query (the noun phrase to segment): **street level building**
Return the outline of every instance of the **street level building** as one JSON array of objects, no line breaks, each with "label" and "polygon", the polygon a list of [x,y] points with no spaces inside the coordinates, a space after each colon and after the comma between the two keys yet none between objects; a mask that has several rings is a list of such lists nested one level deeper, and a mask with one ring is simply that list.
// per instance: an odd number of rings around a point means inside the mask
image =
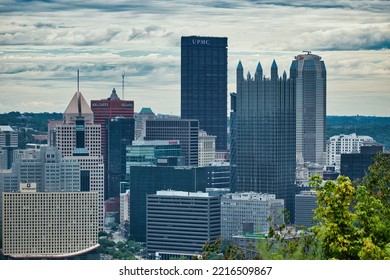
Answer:
[{"label": "street level building", "polygon": [[167,253],[183,254],[184,253],[196,255],[201,254],[203,246],[208,239],[212,245],[220,235],[220,198],[217,196],[211,196],[207,193],[197,192],[189,192],[166,190],[168,191],[159,191],[155,194],[151,194],[147,196],[147,250],[148,254],[155,255],[157,251],[160,255]]}]

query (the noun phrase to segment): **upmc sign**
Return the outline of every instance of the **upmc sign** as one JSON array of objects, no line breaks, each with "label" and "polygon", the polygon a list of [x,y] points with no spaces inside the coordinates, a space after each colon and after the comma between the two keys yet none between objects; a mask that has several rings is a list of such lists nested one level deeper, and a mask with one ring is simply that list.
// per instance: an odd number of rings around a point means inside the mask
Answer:
[{"label": "upmc sign", "polygon": [[210,45],[210,40],[208,39],[193,39],[192,42],[193,45]]}]

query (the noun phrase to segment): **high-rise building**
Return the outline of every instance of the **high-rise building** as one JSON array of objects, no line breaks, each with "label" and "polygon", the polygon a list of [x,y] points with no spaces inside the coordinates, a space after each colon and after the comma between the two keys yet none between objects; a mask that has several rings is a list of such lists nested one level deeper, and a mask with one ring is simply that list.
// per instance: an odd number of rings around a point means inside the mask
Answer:
[{"label": "high-rise building", "polygon": [[327,82],[325,65],[320,56],[312,54],[309,50],[306,54],[301,54],[295,57],[290,69],[290,78],[295,81],[296,97],[296,146],[297,160],[299,161],[316,163],[321,165],[325,165],[326,158],[325,149],[326,109],[326,90]]},{"label": "high-rise building", "polygon": [[298,226],[304,226],[308,228],[315,225],[316,223],[313,219],[314,215],[314,211],[317,207],[318,209],[317,196],[316,191],[312,190],[308,190],[306,191],[302,191],[298,194],[295,195],[295,224]]},{"label": "high-rise building", "polygon": [[4,192],[15,192],[19,190],[18,179],[16,174],[10,169],[0,169],[0,230],[2,227],[2,196]]},{"label": "high-rise building", "polygon": [[232,170],[232,192],[252,192],[275,194],[277,199],[283,199],[287,210],[293,215],[295,172],[296,165],[295,154],[295,96],[293,80],[288,79],[285,71],[280,78],[275,60],[271,68],[271,78],[264,78],[260,62],[253,77],[248,73],[247,78],[243,78],[243,68],[240,60],[237,69],[237,94],[232,96],[235,100],[231,103],[237,106],[233,110],[235,125],[231,127],[234,131],[231,160]]},{"label": "high-rise building", "polygon": [[227,37],[209,37],[189,36],[181,38],[181,119],[195,119],[199,120],[199,127],[207,132],[207,134],[217,136],[216,141],[216,151],[227,150]]},{"label": "high-rise building", "polygon": [[136,241],[145,242],[146,240],[146,196],[149,194],[153,194],[160,190],[172,190],[192,192],[205,191],[207,186],[207,181],[208,173],[206,167],[190,167],[186,166],[180,167],[138,166],[134,166],[130,175],[130,234]]},{"label": "high-rise building", "polygon": [[148,254],[156,255],[157,252],[160,256],[168,254],[181,254],[198,255],[202,252],[202,248],[208,239],[212,245],[220,235],[220,217],[221,212],[220,199],[218,196],[211,196],[207,193],[195,192],[174,191],[158,191],[154,194],[147,195],[147,237],[146,241]]},{"label": "high-rise building", "polygon": [[13,130],[10,126],[0,125],[0,169],[9,169],[12,167],[13,157],[13,150],[17,149],[18,147],[18,136],[17,132]]},{"label": "high-rise building", "polygon": [[140,141],[144,140],[144,139],[146,135],[146,120],[151,120],[156,119],[156,115],[153,112],[151,108],[142,108],[140,112],[135,114],[135,140]]},{"label": "high-rise building", "polygon": [[181,155],[185,157],[185,165],[198,166],[198,161],[199,121],[197,120],[188,120],[184,119],[174,120],[165,119],[161,120],[146,120],[146,133],[145,140],[179,140],[181,147]]},{"label": "high-rise building", "polygon": [[32,259],[37,258],[42,258],[46,259],[59,258],[61,259],[72,258],[90,253],[99,248],[98,237],[98,196],[97,192],[36,192],[36,187],[35,183],[21,184],[21,190],[17,192],[4,192],[2,197],[3,207],[3,254],[12,258]]},{"label": "high-rise building", "polygon": [[94,117],[94,123],[101,125],[101,153],[105,162],[106,158],[106,147],[106,120],[117,117],[134,118],[134,101],[128,100],[120,100],[114,87],[109,98],[101,100],[91,100],[91,109],[93,113]]},{"label": "high-rise building", "polygon": [[270,226],[283,224],[284,218],[283,218],[284,202],[282,199],[276,199],[274,194],[265,194],[250,192],[246,193],[232,193],[226,194],[221,197],[221,235],[222,239],[229,240],[235,235],[245,234],[244,230],[245,224],[253,224],[253,228],[250,233],[268,232]]},{"label": "high-rise building", "polygon": [[61,153],[63,158],[69,160],[77,160],[80,166],[80,191],[90,191],[98,193],[98,208],[99,230],[103,229],[104,188],[104,167],[103,158],[101,155],[101,125],[93,123],[93,113],[80,91],[77,91],[66,109],[64,113],[64,122],[55,126],[56,134],[56,145]]},{"label": "high-rise building", "polygon": [[334,165],[340,171],[340,160],[341,154],[356,152],[360,152],[360,147],[365,144],[375,143],[374,138],[367,136],[358,136],[354,133],[349,135],[340,134],[342,135],[337,135],[330,137],[329,142],[328,140],[326,146],[327,156],[327,160],[326,165]]},{"label": "high-rise building", "polygon": [[124,182],[126,179],[126,146],[131,145],[134,138],[134,118],[114,117],[116,118],[106,119],[105,131],[106,139],[106,149],[105,153],[106,157],[105,164],[106,175],[105,186],[105,200],[112,198],[118,198],[120,195],[120,182]]},{"label": "high-rise building", "polygon": [[199,132],[199,142],[198,144],[199,148],[198,153],[199,151],[198,158],[198,166],[206,166],[214,162],[215,162],[215,141],[216,136],[208,135],[205,131],[201,130]]}]

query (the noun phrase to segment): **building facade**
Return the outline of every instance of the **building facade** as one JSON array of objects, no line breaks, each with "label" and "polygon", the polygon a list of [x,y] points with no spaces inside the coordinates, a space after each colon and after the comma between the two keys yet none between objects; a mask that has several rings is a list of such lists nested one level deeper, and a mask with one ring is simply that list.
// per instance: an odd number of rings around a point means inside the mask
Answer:
[{"label": "building facade", "polygon": [[64,120],[62,124],[57,124],[54,129],[56,130],[56,146],[61,153],[63,159],[70,160],[77,160],[80,166],[80,191],[90,191],[98,193],[98,207],[99,229],[103,230],[104,202],[104,165],[103,158],[101,154],[101,128],[100,124],[94,124],[94,115],[91,109],[79,90],[74,95],[64,113]]},{"label": "building facade", "polygon": [[18,136],[17,132],[13,130],[10,126],[0,125],[0,169],[9,169],[12,167],[13,157],[13,150],[17,149],[18,147]]},{"label": "building facade", "polygon": [[237,107],[232,108],[235,123],[232,127],[232,150],[231,154],[232,178],[232,192],[252,192],[275,194],[277,199],[283,199],[287,210],[293,215],[294,207],[295,171],[296,167],[295,140],[295,100],[294,81],[287,78],[285,71],[282,77],[278,77],[278,70],[275,60],[271,68],[271,78],[265,78],[260,62],[253,78],[249,72],[246,79],[243,75],[243,68],[240,60],[237,69],[237,94],[233,96],[235,100],[231,103]]},{"label": "building facade", "polygon": [[91,109],[94,115],[94,123],[101,126],[101,154],[105,161],[106,157],[106,120],[118,117],[130,118],[134,118],[134,101],[128,100],[120,100],[114,87],[109,98],[101,100],[91,100]]},{"label": "building facade", "polygon": [[186,253],[196,255],[201,254],[203,246],[208,239],[212,245],[220,235],[220,217],[221,211],[219,196],[211,196],[207,193],[175,191],[157,191],[157,194],[151,194],[147,196],[147,223],[146,228],[147,236],[146,241],[148,254],[162,253]]},{"label": "building facade", "polygon": [[190,167],[186,166],[182,167],[138,166],[134,166],[130,175],[130,236],[137,241],[142,242],[146,242],[146,198],[148,194],[154,194],[158,191],[163,190],[173,190],[191,192],[205,191],[207,184],[207,169],[204,167]]},{"label": "building facade", "polygon": [[95,250],[99,247],[98,240],[98,194],[95,192],[35,192],[35,184],[21,184],[21,188],[19,192],[7,192],[3,193],[3,254],[12,258],[21,258],[25,259],[34,258],[66,258],[84,254]]},{"label": "building facade", "polygon": [[190,36],[181,38],[181,119],[195,119],[199,120],[199,126],[210,135],[216,136],[216,150],[227,150],[227,56],[227,37],[209,37]]},{"label": "building facade", "polygon": [[105,126],[106,130],[105,134],[106,138],[105,143],[105,153],[106,157],[105,164],[105,200],[112,198],[118,198],[120,195],[120,182],[124,182],[126,179],[126,146],[131,145],[134,138],[134,118],[114,117],[116,118],[106,119],[106,124]]},{"label": "building facade", "polygon": [[318,209],[317,196],[316,191],[310,190],[308,191],[302,191],[298,194],[295,195],[295,224],[298,226],[304,226],[308,228],[315,225],[316,223],[313,219],[314,215],[314,211],[317,207]]},{"label": "building facade", "polygon": [[199,151],[198,160],[198,166],[206,166],[214,162],[215,162],[215,146],[216,136],[208,135],[205,131],[201,130],[200,129],[199,134],[198,153]]},{"label": "building facade", "polygon": [[146,133],[145,140],[179,140],[181,147],[181,155],[185,157],[185,165],[198,166],[198,160],[199,122],[198,120],[187,120],[183,119],[179,120],[146,120]]},{"label": "building facade", "polygon": [[329,141],[327,141],[326,149],[327,153],[327,160],[326,165],[335,165],[337,170],[340,170],[340,160],[341,154],[345,154],[355,152],[359,153],[362,145],[371,143],[375,143],[374,138],[367,136],[358,136],[354,133],[349,135],[340,134],[342,135],[337,135],[330,137]]},{"label": "building facade", "polygon": [[316,163],[324,166],[326,161],[325,156],[326,149],[325,142],[326,116],[326,100],[327,78],[325,65],[320,56],[312,54],[308,50],[307,54],[301,54],[295,57],[290,69],[290,78],[294,80],[296,92],[296,146],[297,160],[299,161]]},{"label": "building facade", "polygon": [[250,192],[247,193],[232,193],[226,194],[221,197],[221,237],[225,240],[231,240],[234,235],[238,235],[245,234],[244,230],[245,224],[254,224],[250,233],[268,232],[271,225],[281,225],[285,219],[283,218],[284,202],[282,199],[276,199],[274,194],[265,194]]}]

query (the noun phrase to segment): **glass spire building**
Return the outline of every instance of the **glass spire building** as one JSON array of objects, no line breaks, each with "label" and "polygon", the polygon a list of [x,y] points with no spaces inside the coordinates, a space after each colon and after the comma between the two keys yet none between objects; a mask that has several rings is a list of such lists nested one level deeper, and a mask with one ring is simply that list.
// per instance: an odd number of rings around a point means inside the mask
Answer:
[{"label": "glass spire building", "polygon": [[275,60],[271,68],[271,78],[264,78],[263,70],[259,62],[254,77],[248,72],[247,77],[243,76],[243,67],[240,61],[237,68],[237,94],[232,96],[232,110],[234,122],[232,126],[232,155],[231,160],[232,170],[232,191],[241,192],[253,192],[275,194],[277,199],[284,199],[286,208],[290,211],[292,218],[294,209],[295,173],[296,163],[295,156],[295,94],[293,81],[284,72],[282,77],[278,77],[278,70]]},{"label": "glass spire building", "polygon": [[181,119],[195,119],[199,120],[200,129],[206,131],[208,135],[217,136],[216,141],[216,151],[227,151],[227,38],[190,36],[181,38]]}]

